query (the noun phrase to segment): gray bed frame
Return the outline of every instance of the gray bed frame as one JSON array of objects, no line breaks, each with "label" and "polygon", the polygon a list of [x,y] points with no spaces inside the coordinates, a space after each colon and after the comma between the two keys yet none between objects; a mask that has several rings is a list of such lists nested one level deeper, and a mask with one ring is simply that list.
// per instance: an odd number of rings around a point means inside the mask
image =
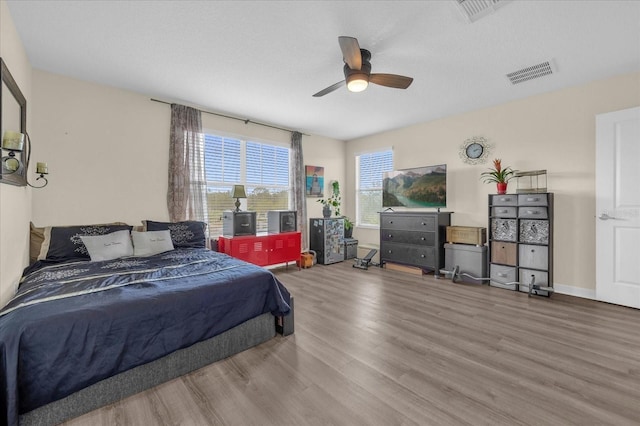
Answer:
[{"label": "gray bed frame", "polygon": [[270,313],[266,313],[245,322],[219,335],[167,355],[157,360],[134,368],[96,383],[59,400],[48,404],[21,415],[19,419],[20,425],[55,425],[158,385],[255,346],[275,337],[276,332],[285,335],[293,333],[293,298],[291,298],[291,312],[285,317],[275,317]]}]

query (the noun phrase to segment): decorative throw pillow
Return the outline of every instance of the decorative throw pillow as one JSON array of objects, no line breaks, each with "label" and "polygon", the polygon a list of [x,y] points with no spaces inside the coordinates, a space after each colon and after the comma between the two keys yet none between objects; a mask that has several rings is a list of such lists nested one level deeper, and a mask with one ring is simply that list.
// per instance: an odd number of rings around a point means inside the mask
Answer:
[{"label": "decorative throw pillow", "polygon": [[105,235],[117,231],[125,230],[130,231],[132,227],[128,225],[85,225],[83,226],[51,227],[46,227],[44,233],[44,238],[38,260],[45,260],[62,261],[74,259],[83,260],[91,259],[85,245],[82,241],[81,236],[88,236]]},{"label": "decorative throw pillow", "polygon": [[186,221],[173,223],[163,222],[156,222],[148,220],[143,222],[147,231],[169,230],[170,232],[172,241],[175,248],[206,248],[206,225],[204,222],[196,221]]},{"label": "decorative throw pillow", "polygon": [[84,244],[89,254],[92,261],[99,261],[110,260],[133,255],[134,251],[132,244],[129,230],[122,230],[103,235],[82,235],[80,238]]},{"label": "decorative throw pillow", "polygon": [[132,235],[134,250],[134,256],[148,256],[168,251],[175,250],[171,238],[170,230],[165,230],[163,231],[154,231],[142,232],[132,231],[131,235]]},{"label": "decorative throw pillow", "polygon": [[30,221],[30,263],[34,263],[38,258],[39,253],[40,255],[41,248],[45,238],[44,236],[45,228],[43,227],[37,227]]}]

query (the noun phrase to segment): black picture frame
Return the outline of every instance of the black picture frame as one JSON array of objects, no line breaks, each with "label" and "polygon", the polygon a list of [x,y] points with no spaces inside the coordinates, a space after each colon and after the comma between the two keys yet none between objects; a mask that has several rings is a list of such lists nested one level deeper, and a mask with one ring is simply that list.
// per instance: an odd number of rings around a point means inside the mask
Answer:
[{"label": "black picture frame", "polygon": [[[20,90],[3,59],[0,59],[0,139],[6,130],[17,130],[14,128],[7,127],[17,125],[17,117],[19,117],[19,131],[26,135],[26,116],[27,106],[26,99]],[[13,174],[3,168],[0,177],[0,183],[22,186],[27,186],[26,171],[27,173],[28,144],[26,140],[22,151],[15,151],[15,156],[20,162],[20,167]],[[6,150],[2,150],[2,159],[9,154]],[[4,163],[0,167],[4,167]]]}]

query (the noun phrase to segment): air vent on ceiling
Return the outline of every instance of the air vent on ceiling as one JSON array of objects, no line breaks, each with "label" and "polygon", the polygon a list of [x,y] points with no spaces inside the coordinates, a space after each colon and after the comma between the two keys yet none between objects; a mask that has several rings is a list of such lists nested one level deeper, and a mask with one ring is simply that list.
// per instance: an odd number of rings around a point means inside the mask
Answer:
[{"label": "air vent on ceiling", "polygon": [[494,12],[498,8],[511,1],[512,0],[454,0],[457,4],[461,12],[470,23],[476,21],[484,16]]},{"label": "air vent on ceiling", "polygon": [[510,80],[513,85],[517,84],[534,79],[553,74],[557,70],[553,61],[554,60],[550,60],[531,66],[506,74],[506,77]]}]

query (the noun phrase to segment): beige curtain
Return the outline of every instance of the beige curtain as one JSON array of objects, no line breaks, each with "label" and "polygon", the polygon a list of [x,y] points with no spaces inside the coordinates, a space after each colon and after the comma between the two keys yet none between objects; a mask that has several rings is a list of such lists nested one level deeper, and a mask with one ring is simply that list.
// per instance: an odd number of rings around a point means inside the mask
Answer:
[{"label": "beige curtain", "polygon": [[171,104],[171,124],[169,162],[169,180],[167,200],[170,220],[174,222],[189,220],[196,220],[208,223],[207,212],[206,181],[204,155],[204,135],[202,131],[201,112],[196,109],[176,104]]},{"label": "beige curtain", "polygon": [[297,215],[298,230],[300,230],[302,235],[302,241],[301,246],[304,251],[309,248],[308,242],[307,227],[306,197],[305,193],[306,181],[302,147],[302,133],[297,132],[292,132],[291,139],[292,162],[291,163],[291,175],[293,190],[293,205]]}]

